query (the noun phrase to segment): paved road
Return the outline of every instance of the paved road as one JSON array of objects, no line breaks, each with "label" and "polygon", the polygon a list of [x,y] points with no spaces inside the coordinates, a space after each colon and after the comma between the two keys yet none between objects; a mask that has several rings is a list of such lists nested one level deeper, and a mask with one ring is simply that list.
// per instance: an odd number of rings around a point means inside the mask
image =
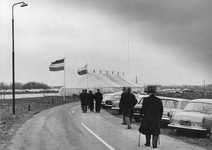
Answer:
[{"label": "paved road", "polygon": [[[25,123],[16,133],[12,140],[9,150],[142,150],[149,150],[153,148],[149,147],[146,147],[143,145],[145,141],[143,134],[140,140],[140,146],[138,146],[138,139],[139,135],[138,130],[138,126],[132,124],[132,129],[129,130],[125,125],[121,125],[121,119],[114,116],[103,110],[101,113],[82,113],[80,107],[79,102],[75,102],[73,103],[67,104],[50,109],[42,112],[36,115]],[[203,149],[166,136],[161,135],[161,145],[158,146],[157,150],[203,150]]]}]

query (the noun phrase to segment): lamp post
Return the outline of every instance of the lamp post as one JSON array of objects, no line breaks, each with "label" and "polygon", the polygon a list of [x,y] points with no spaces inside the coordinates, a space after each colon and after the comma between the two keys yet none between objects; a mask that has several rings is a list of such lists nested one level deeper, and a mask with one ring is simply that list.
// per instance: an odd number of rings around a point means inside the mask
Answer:
[{"label": "lamp post", "polygon": [[13,101],[13,114],[15,114],[15,59],[14,44],[14,6],[17,5],[21,4],[21,7],[24,7],[28,5],[24,2],[19,2],[14,4],[13,3],[12,10],[12,92],[13,90],[12,94],[13,93],[12,97]]}]

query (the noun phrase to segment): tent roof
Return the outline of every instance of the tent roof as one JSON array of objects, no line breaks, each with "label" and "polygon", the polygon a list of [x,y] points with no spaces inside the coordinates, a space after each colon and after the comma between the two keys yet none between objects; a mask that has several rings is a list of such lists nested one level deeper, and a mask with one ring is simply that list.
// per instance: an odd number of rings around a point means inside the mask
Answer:
[{"label": "tent roof", "polygon": [[142,86],[133,82],[129,80],[123,76],[117,75],[104,74],[90,73],[85,74],[87,75],[82,75],[78,80],[68,87],[65,88],[98,88],[115,87],[128,87],[126,86],[135,87],[142,87]]}]

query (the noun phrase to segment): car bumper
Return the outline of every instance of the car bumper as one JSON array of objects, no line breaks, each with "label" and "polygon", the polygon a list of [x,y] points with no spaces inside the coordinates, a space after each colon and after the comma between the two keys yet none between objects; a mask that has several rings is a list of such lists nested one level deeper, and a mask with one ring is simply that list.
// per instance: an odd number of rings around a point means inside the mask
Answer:
[{"label": "car bumper", "polygon": [[170,122],[170,118],[164,118],[164,116],[161,120],[162,123],[166,123],[169,124]]},{"label": "car bumper", "polygon": [[134,112],[134,116],[140,116],[140,113],[138,113]]},{"label": "car bumper", "polygon": [[111,107],[112,110],[119,110],[119,107]]},{"label": "car bumper", "polygon": [[191,126],[186,126],[178,124],[172,124],[172,123],[167,126],[178,129],[192,130],[195,131],[203,131],[203,132],[207,131],[207,130],[201,127]]},{"label": "car bumper", "polygon": [[113,106],[109,104],[105,104],[105,107],[111,107]]}]

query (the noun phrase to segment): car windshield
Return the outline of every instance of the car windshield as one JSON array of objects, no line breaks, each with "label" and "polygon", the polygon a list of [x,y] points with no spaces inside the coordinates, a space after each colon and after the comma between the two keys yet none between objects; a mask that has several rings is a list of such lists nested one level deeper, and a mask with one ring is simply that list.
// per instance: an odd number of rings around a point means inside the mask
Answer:
[{"label": "car windshield", "polygon": [[118,101],[121,97],[121,95],[115,95],[111,98],[116,99],[118,99]]},{"label": "car windshield", "polygon": [[178,101],[174,100],[164,99],[162,99],[163,106],[169,108],[177,108],[178,106]]},{"label": "car windshield", "polygon": [[204,103],[192,103],[192,102],[188,104],[184,109],[184,111],[192,111],[199,112],[208,113],[212,113],[212,104]]}]

